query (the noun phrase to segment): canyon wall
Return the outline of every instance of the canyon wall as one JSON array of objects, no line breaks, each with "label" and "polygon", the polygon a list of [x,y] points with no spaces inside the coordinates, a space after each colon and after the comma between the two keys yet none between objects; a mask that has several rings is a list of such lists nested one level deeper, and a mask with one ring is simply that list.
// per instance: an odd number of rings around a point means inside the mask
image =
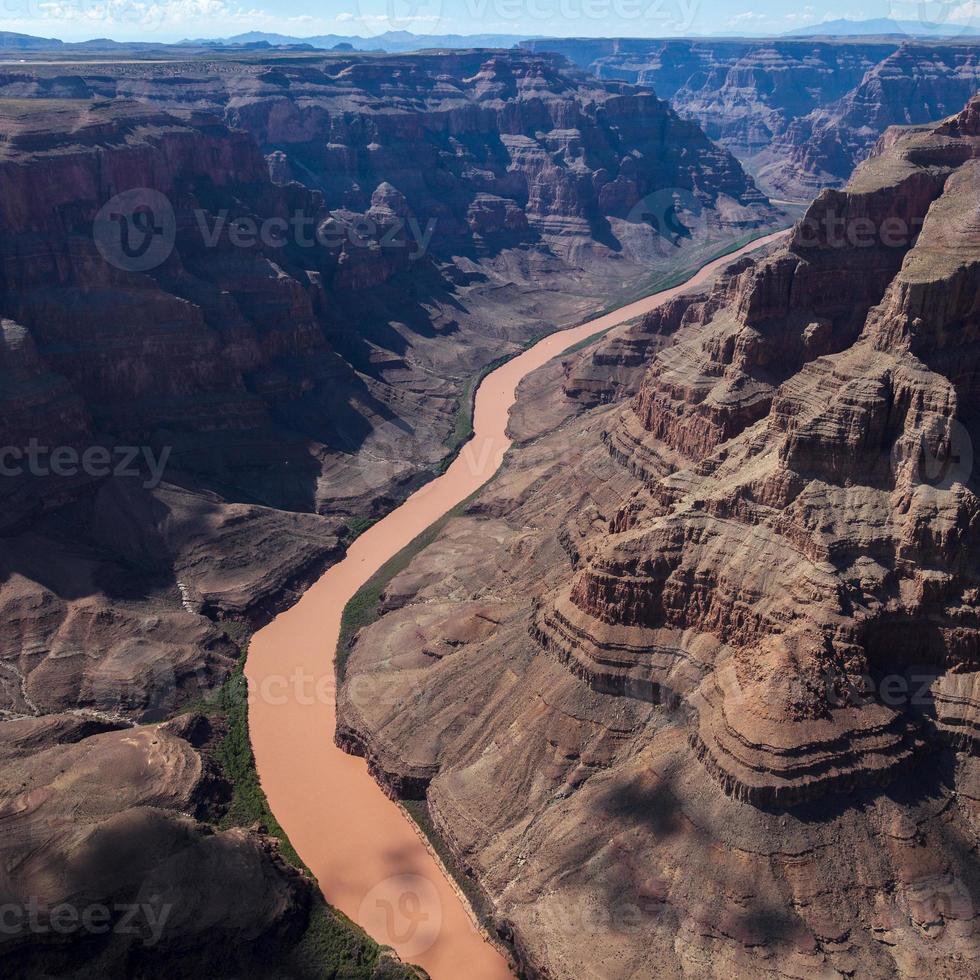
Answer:
[{"label": "canyon wall", "polygon": [[[161,934],[40,930],[27,923],[0,950],[10,976],[36,976],[42,969],[96,976],[156,975],[164,963],[189,975],[263,975],[306,976],[299,952],[311,923],[329,922],[339,950],[367,977],[410,975],[316,904],[314,883],[290,865],[254,811],[244,723],[215,691],[235,682],[250,626],[264,621],[339,557],[356,530],[432,472],[464,434],[461,412],[476,372],[541,332],[581,316],[638,275],[663,274],[734,237],[764,229],[779,218],[734,159],[648,91],[587,80],[554,57],[471,54],[397,59],[307,57],[283,65],[240,61],[4,66],[0,74],[0,727],[5,860],[0,892],[5,907],[52,909],[83,894],[85,908],[169,910]],[[677,192],[700,212],[679,243],[637,209],[650,194]]]},{"label": "canyon wall", "polygon": [[980,87],[980,45],[974,40],[939,42],[883,40],[721,39],[675,40],[558,40],[524,41],[523,49],[558,51],[600,78],[622,79],[651,87],[683,116],[695,120],[709,137],[734,152],[772,196],[808,202],[821,188],[841,186],[888,126],[923,123],[957,111]]},{"label": "canyon wall", "polygon": [[434,823],[460,862],[491,895],[499,930],[513,940],[529,977],[955,977],[975,972],[980,959],[977,766],[980,660],[978,498],[973,448],[978,437],[977,345],[980,341],[980,98],[939,124],[889,130],[843,190],[822,193],[781,248],[732,266],[713,282],[565,360],[561,390],[551,368],[525,382],[523,394],[567,421],[543,436],[527,411],[511,419],[520,446],[497,479],[385,588],[378,618],[355,642],[340,699],[338,740],[367,754],[382,785],[424,795]]}]

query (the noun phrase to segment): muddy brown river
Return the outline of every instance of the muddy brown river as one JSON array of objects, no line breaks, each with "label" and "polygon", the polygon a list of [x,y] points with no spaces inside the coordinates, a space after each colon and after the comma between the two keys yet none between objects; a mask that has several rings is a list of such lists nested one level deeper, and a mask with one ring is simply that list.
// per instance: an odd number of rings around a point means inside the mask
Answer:
[{"label": "muddy brown river", "polygon": [[252,637],[247,660],[250,734],[259,776],[272,810],[300,856],[316,876],[326,900],[363,927],[380,943],[394,947],[404,960],[423,966],[434,980],[504,980],[513,976],[506,958],[475,926],[471,911],[406,814],[377,787],[363,759],[347,755],[334,745],[335,715],[334,657],[343,610],[350,599],[375,572],[437,519],[486,483],[499,467],[510,444],[505,430],[518,383],[528,374],[574,344],[646,312],[710,276],[725,264],[786,234],[780,231],[708,264],[682,286],[660,292],[578,326],[552,334],[485,377],[476,394],[472,437],[445,473],[425,486],[354,542],[343,561],[329,569],[297,602]]}]

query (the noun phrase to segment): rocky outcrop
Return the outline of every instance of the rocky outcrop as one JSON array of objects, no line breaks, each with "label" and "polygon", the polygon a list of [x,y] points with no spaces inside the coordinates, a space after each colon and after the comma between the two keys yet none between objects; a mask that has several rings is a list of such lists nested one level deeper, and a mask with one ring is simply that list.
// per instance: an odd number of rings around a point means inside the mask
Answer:
[{"label": "rocky outcrop", "polygon": [[405,201],[401,216],[438,227],[424,248],[444,257],[487,246],[487,231],[497,233],[491,250],[552,238],[551,247],[567,252],[590,239],[616,249],[624,245],[608,219],[626,217],[646,197],[667,188],[687,191],[728,222],[718,197],[746,209],[738,218],[749,225],[767,220],[764,199],[728,152],[715,147],[698,128],[682,121],[654,93],[622,83],[592,81],[559,56],[460,50],[446,53],[366,59],[362,56],[300,59],[299,63],[252,64],[232,60],[205,65],[140,65],[108,76],[62,66],[0,76],[0,94],[44,96],[70,88],[74,97],[128,98],[168,108],[189,103],[212,110],[233,128],[246,130],[261,145],[277,185],[294,179],[322,193],[327,207],[367,213],[375,190],[383,183]]},{"label": "rocky outcrop", "polygon": [[566,362],[563,389],[566,396],[585,406],[608,403],[636,393],[649,364],[659,349],[672,343],[681,327],[706,322],[733,297],[739,274],[751,264],[747,259],[744,264],[736,262],[728,266],[710,290],[689,292],[673,298],[622,331],[616,331],[582,356]]},{"label": "rocky outcrop", "polygon": [[[978,821],[975,761],[980,663],[978,501],[973,456],[979,390],[975,371],[980,273],[978,99],[943,123],[889,132],[844,190],[823,192],[781,250],[728,270],[709,290],[678,300],[656,319],[611,335],[565,370],[608,384],[599,398],[580,384],[552,397],[586,407],[555,431],[522,444],[495,482],[387,587],[399,603],[360,635],[349,659],[338,719],[396,776],[424,760],[431,771],[426,800],[440,833],[492,895],[501,931],[512,937],[530,976],[663,976],[957,976],[980,963]],[[494,626],[431,658],[415,655],[461,624],[474,604]],[[650,352],[642,379],[624,374],[632,350]],[[394,656],[399,639],[411,635],[412,648]]]},{"label": "rocky outcrop", "polygon": [[826,186],[837,186],[854,167],[867,156],[877,136],[891,125],[920,124],[952,113],[980,88],[980,48],[976,46],[930,47],[906,44],[867,71],[858,84],[841,98],[798,117],[772,140],[759,170],[760,178],[775,194],[807,199]]},{"label": "rocky outcrop", "polygon": [[[264,619],[340,554],[348,520],[377,512],[418,482],[445,456],[463,383],[485,363],[592,300],[567,287],[543,310],[535,283],[573,268],[545,238],[589,248],[593,267],[623,262],[615,242],[599,241],[638,197],[666,184],[686,186],[723,230],[736,204],[743,222],[774,217],[736,162],[649,93],[586,81],[557,58],[470,52],[386,60],[347,57],[276,69],[254,62],[119,65],[93,74],[86,65],[19,68],[0,75],[0,129],[5,196],[0,206],[0,387],[6,580],[0,600],[9,610],[3,661],[14,678],[4,704],[9,711],[89,709],[130,718],[157,717],[222,680],[233,660],[210,621],[217,617]],[[40,539],[60,560],[58,574],[29,555]],[[461,242],[472,254],[453,266],[426,253],[455,251]]]},{"label": "rocky outcrop", "polygon": [[[973,511],[970,493],[956,484],[940,499],[916,504],[921,482],[919,452],[945,457],[971,411],[973,371],[960,369],[975,312],[975,238],[972,227],[946,232],[952,213],[970,213],[976,194],[975,161],[980,145],[971,133],[972,106],[962,117],[938,129],[910,134],[873,159],[843,193],[828,192],[815,203],[795,231],[788,249],[743,272],[730,305],[656,357],[637,394],[606,438],[624,456],[667,447],[661,468],[672,475],[654,481],[655,519],[625,512],[612,523],[623,542],[601,547],[553,615],[579,635],[579,656],[606,664],[603,641],[592,647],[590,617],[617,627],[709,632],[754,656],[799,662],[804,687],[826,671],[877,670],[876,655],[860,655],[854,596],[842,605],[835,574],[859,557],[846,535],[831,530],[842,514],[864,504],[886,515],[890,503],[903,518],[875,522],[868,543],[882,569],[882,592],[859,603],[870,611],[905,577],[893,564],[903,555],[910,581],[920,582],[927,569],[960,567],[971,582],[962,561]],[[830,707],[819,693],[787,706],[778,745],[797,724],[800,733],[792,751],[800,782],[766,758],[762,730],[750,734],[753,694],[744,688],[749,663],[734,653],[736,688],[708,683],[694,699],[701,723],[717,725],[700,743],[731,790],[763,804],[826,792],[818,771],[837,781],[832,751],[808,774],[807,717],[820,718]],[[914,247],[857,247],[828,241],[831,211],[850,229],[860,220],[877,229],[889,220],[923,231]],[[845,735],[830,723],[821,743],[839,742],[841,756],[852,753],[861,736]],[[818,505],[808,499],[818,484],[828,499],[822,508],[834,518],[816,535]],[[787,552],[762,530],[750,549],[737,530],[745,525],[767,528],[786,543]],[[901,715],[885,710],[872,726],[879,740]],[[972,663],[972,640],[957,634],[960,670]],[[954,329],[956,354],[944,357],[934,339]],[[905,736],[897,730],[892,740],[897,765]],[[841,768],[871,772],[857,755]],[[753,746],[761,757],[751,762],[735,745]],[[921,653],[950,667],[950,654]],[[782,592],[783,600],[773,607],[762,597]],[[949,538],[936,529],[951,521]]]},{"label": "rocky outcrop", "polygon": [[244,970],[270,967],[269,950],[293,946],[306,928],[313,898],[310,883],[278,855],[277,842],[260,834],[236,829],[217,832],[195,819],[219,798],[220,786],[201,756],[189,743],[161,726],[115,729],[67,714],[50,714],[40,718],[0,721],[3,768],[0,809],[5,827],[2,896],[7,915],[3,949],[4,971],[11,978],[53,974],[120,976],[155,970],[153,964],[167,961],[192,976],[209,967],[227,976],[231,963]]},{"label": "rocky outcrop", "polygon": [[[278,507],[359,517],[431,470],[444,453],[463,380],[531,335],[587,309],[597,284],[647,263],[664,230],[643,203],[653,195],[683,191],[699,214],[698,244],[774,221],[776,216],[735,161],[651,94],[626,85],[589,83],[558,58],[465,52],[400,59],[314,58],[296,67],[244,62],[121,65],[108,73],[61,65],[9,71],[0,76],[0,94],[17,97],[3,109],[5,199],[0,215],[5,241],[0,283],[4,315],[26,331],[30,365],[32,414],[62,415],[59,445],[108,437],[146,442],[199,485]],[[161,213],[150,260],[102,254],[121,234],[142,240],[139,226],[116,226],[128,216],[99,211],[116,196],[140,189]],[[399,444],[407,428],[418,445],[410,455]],[[35,482],[40,505],[53,484]],[[506,297],[498,287],[516,282],[519,294]],[[13,505],[3,517],[12,526],[20,519]]]}]

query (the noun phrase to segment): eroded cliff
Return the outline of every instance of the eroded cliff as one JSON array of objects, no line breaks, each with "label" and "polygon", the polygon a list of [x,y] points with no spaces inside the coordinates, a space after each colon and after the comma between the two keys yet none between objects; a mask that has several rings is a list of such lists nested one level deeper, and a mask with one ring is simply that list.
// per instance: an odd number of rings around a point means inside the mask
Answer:
[{"label": "eroded cliff", "polygon": [[[307,975],[294,954],[317,921],[342,933],[323,942],[368,976],[409,974],[315,905],[313,882],[290,867],[253,813],[257,798],[241,707],[234,725],[213,700],[243,657],[241,624],[262,622],[340,556],[352,533],[438,466],[463,434],[469,382],[482,367],[541,332],[577,318],[642,274],[668,274],[731,238],[760,230],[778,218],[735,160],[648,92],[588,82],[557,59],[484,53],[392,59],[320,56],[278,66],[259,59],[5,67],[0,77],[0,520],[0,752],[6,761],[0,793],[7,851],[2,900],[14,909],[105,908],[114,926],[127,905],[142,910],[141,932],[35,929],[27,919],[1,951],[13,976],[56,970],[103,976],[173,967],[242,974]],[[678,241],[642,207],[649,194],[677,194],[699,213]],[[164,910],[169,918],[155,937],[146,919]]]},{"label": "eroded cliff", "polygon": [[888,126],[924,123],[957,111],[980,87],[980,49],[973,38],[931,43],[916,41],[845,39],[708,39],[688,40],[613,39],[609,40],[537,40],[522,43],[527,50],[555,50],[603,78],[617,78],[650,86],[683,116],[697,121],[707,135],[735,153],[758,178],[761,186],[775,197],[808,202],[823,188],[841,186]]},{"label": "eroded cliff", "polygon": [[[679,300],[567,362],[565,391],[551,396],[563,425],[543,437],[528,412],[513,416],[522,443],[499,477],[386,587],[379,620],[359,634],[347,664],[337,738],[368,754],[383,785],[424,790],[433,820],[459,859],[485,885],[531,976],[957,977],[976,971],[980,956],[977,769],[977,494],[973,458],[977,416],[976,349],[980,324],[980,100],[940,124],[890,131],[843,191],[823,193],[783,249],[727,270],[708,291]],[[530,379],[527,394],[546,402],[545,383]]]}]

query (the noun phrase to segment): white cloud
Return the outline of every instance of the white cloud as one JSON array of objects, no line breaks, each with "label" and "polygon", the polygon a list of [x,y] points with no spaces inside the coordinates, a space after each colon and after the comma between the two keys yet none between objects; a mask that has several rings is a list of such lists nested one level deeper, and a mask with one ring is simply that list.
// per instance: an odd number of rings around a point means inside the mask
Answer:
[{"label": "white cloud", "polygon": [[[945,5],[948,9],[951,5],[952,9],[947,15],[946,20],[950,22],[973,27],[980,26],[980,3],[975,0],[966,0],[966,2],[950,5]],[[929,9],[931,5],[927,5],[927,10]]]},{"label": "white cloud", "polygon": [[[380,14],[378,15],[363,15],[353,19],[366,25],[390,25],[399,18],[394,15]],[[416,15],[411,17],[411,24],[430,23],[436,23],[440,22],[442,18],[437,15]]]},{"label": "white cloud", "polygon": [[[15,15],[0,17],[0,29],[57,37],[68,40],[109,37],[121,40],[176,40],[188,36],[221,36],[252,30],[267,30],[282,33],[319,33],[327,31],[331,23],[307,14],[288,16],[274,14],[259,8],[246,7],[231,0],[8,0],[5,11]],[[14,3],[21,4],[21,10],[14,12]]]},{"label": "white cloud", "polygon": [[767,16],[761,13],[751,11],[747,11],[729,18],[726,24],[733,25],[743,23],[758,22],[768,20]]},{"label": "white cloud", "polygon": [[820,19],[814,7],[807,5],[802,8],[802,10],[785,14],[784,18],[787,22],[794,23],[802,23],[818,21]]}]

